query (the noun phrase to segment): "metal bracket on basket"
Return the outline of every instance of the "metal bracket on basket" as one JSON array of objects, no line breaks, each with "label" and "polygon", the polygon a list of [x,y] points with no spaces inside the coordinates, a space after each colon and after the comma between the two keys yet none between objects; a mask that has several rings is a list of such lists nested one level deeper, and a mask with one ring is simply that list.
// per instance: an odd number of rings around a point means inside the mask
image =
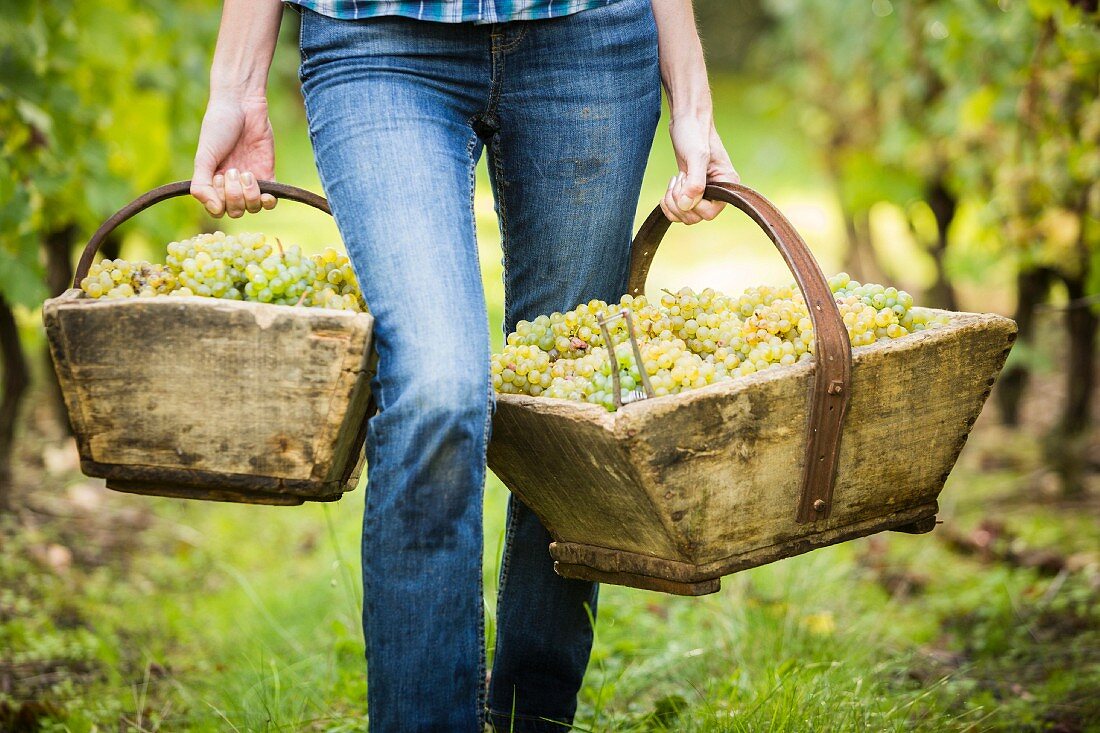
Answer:
[{"label": "metal bracket on basket", "polygon": [[[617,408],[632,402],[653,397],[654,393],[640,353],[640,348],[636,338],[632,315],[628,309],[623,309],[617,313],[599,320],[598,324],[611,362],[611,372],[613,387],[613,399]],[[624,319],[627,325],[627,332],[644,392],[639,390],[636,384],[627,403],[622,401],[618,361],[617,355],[607,325],[620,318]]]}]

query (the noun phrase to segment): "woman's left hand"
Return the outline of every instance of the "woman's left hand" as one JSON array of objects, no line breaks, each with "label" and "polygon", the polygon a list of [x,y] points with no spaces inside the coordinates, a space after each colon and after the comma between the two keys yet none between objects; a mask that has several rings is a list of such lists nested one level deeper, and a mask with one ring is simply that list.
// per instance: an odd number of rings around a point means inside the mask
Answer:
[{"label": "woman's left hand", "polygon": [[741,178],[734,168],[711,119],[692,116],[674,117],[669,128],[680,173],[671,180],[660,206],[668,219],[691,225],[701,221],[714,219],[726,205],[722,202],[706,201],[702,198],[706,184],[716,182],[739,183]]}]

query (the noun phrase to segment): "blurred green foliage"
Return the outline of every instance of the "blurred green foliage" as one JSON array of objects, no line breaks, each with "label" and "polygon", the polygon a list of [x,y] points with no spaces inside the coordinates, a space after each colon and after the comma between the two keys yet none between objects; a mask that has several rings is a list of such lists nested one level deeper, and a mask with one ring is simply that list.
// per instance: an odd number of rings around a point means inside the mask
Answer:
[{"label": "blurred green foliage", "polygon": [[[777,20],[773,43],[756,46],[757,55],[769,60],[779,53],[791,60],[774,75],[803,110],[802,120],[833,178],[845,217],[857,221],[881,201],[903,208],[916,238],[929,246],[942,269],[955,218],[964,202],[977,203],[980,227],[1001,245],[1001,254],[1015,258],[1023,269],[1044,262],[1072,276],[1086,271],[1100,244],[1100,32],[1095,4],[1065,0],[931,0],[837,3],[826,0],[765,0]],[[954,300],[934,297],[949,307]]]},{"label": "blurred green foliage", "polygon": [[766,46],[767,33],[774,24],[773,16],[767,11],[762,0],[696,0],[695,7],[697,22],[709,69],[713,72],[747,71],[754,47],[762,40]]},{"label": "blurred green foliage", "polygon": [[[883,201],[901,207],[914,237],[931,251],[945,289],[954,273],[945,270],[950,229],[959,210],[974,201],[981,231],[1024,267],[1043,262],[1078,272],[1090,269],[1087,255],[1098,250],[1100,102],[1100,43],[1095,8],[1077,0],[932,0],[835,3],[824,0],[697,0],[697,15],[712,68],[738,68],[761,83],[782,89],[831,176],[847,227],[852,264],[878,277],[868,212]],[[208,61],[216,32],[217,0],[113,0],[95,4],[53,0],[16,5],[0,19],[0,147],[0,294],[32,307],[45,295],[39,249],[43,238],[74,224],[84,233],[128,199],[187,170],[195,137],[204,103]],[[141,226],[155,236],[171,236],[194,210],[171,206]],[[293,59],[280,58],[274,71],[278,84],[291,87]]]},{"label": "blurred green foliage", "polygon": [[[186,169],[191,150],[178,144],[179,138],[196,138],[205,96],[208,62],[216,31],[215,1],[109,0],[95,3],[53,0],[8,5],[0,19],[0,230],[0,296],[33,308],[46,296],[40,252],[45,237],[73,226],[88,232],[129,199]],[[165,215],[145,224],[153,231],[169,232],[181,222]]]}]

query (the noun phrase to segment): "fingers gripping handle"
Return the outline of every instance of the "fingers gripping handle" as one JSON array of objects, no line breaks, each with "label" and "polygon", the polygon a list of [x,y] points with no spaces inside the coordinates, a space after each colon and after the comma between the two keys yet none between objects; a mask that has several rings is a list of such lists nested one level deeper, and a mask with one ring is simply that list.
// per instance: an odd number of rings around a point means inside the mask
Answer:
[{"label": "fingers gripping handle", "polygon": [[[831,511],[833,490],[839,460],[843,422],[850,398],[851,348],[846,328],[827,281],[812,253],[791,224],[774,205],[754,190],[739,184],[708,184],[703,198],[729,203],[747,214],[768,236],[780,252],[793,275],[807,305],[815,334],[814,378],[812,384],[801,491],[797,513],[797,522],[804,523],[827,519]],[[671,223],[658,206],[650,215],[639,230],[632,244],[628,292],[636,296],[644,292],[646,280],[655,253]]]},{"label": "fingers gripping handle", "polygon": [[[167,184],[147,192],[121,209],[103,223],[90,239],[82,254],[75,272],[73,287],[78,288],[82,279],[86,277],[95,255],[106,238],[120,225],[142,211],[165,200],[189,194],[191,181],[185,180]],[[271,181],[257,181],[261,193],[267,193],[279,198],[296,201],[310,206],[327,214],[331,214],[327,199],[304,189]]]}]

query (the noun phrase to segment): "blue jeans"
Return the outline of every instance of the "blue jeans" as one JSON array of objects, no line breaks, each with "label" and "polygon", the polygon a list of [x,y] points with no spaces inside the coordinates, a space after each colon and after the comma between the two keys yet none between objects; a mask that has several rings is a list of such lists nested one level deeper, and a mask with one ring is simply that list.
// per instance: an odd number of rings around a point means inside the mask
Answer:
[{"label": "blue jeans", "polygon": [[550,536],[528,508],[510,499],[497,612],[498,631],[490,690],[486,691],[482,583],[482,501],[494,395],[490,386],[487,314],[476,249],[473,204],[476,162],[485,148],[504,245],[506,327],[593,298],[616,299],[625,291],[629,244],[642,176],[661,108],[656,31],[649,0],[624,0],[557,19],[483,25],[435,23],[392,17],[347,22],[303,11],[300,75],[318,171],[375,322],[379,367],[372,386],[379,410],[368,428],[368,481],[362,548],[369,721],[374,733],[431,731],[480,732],[487,717],[502,731],[568,731],[591,649],[597,585],[556,576],[548,549]]}]

